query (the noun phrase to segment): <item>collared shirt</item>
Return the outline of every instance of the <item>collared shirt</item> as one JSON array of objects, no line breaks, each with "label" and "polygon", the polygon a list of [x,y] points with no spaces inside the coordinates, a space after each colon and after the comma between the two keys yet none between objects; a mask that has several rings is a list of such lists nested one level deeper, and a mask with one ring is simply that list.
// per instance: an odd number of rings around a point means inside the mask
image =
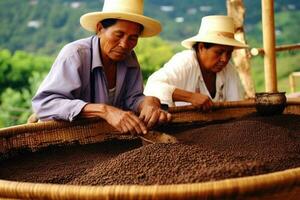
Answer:
[{"label": "collared shirt", "polygon": [[207,88],[203,78],[197,58],[195,50],[185,50],[176,54],[160,69],[151,75],[148,79],[144,92],[145,95],[150,96],[154,96],[160,99],[162,103],[167,104],[170,106],[178,105],[182,105],[182,102],[174,103],[172,99],[172,95],[176,87],[177,88],[185,90],[192,92],[199,92],[208,96],[214,101],[230,101],[241,100],[243,97],[243,89],[241,85],[239,77],[233,65],[230,63],[221,71],[216,74],[216,94],[214,98],[212,98]]},{"label": "collared shirt", "polygon": [[[49,73],[44,80],[32,100],[32,106],[34,111],[41,120],[54,119],[59,119],[71,121],[79,114],[84,106],[90,102],[110,104],[107,80],[104,72],[100,54],[100,40],[96,35],[88,38],[83,39],[67,44],[61,51],[57,57]],[[134,52],[132,52],[124,61],[117,63],[116,89],[112,105],[122,109],[137,111],[138,106],[144,97],[143,92],[143,81],[140,67]],[[94,88],[94,92],[90,91]],[[93,87],[90,85],[94,83]]]}]

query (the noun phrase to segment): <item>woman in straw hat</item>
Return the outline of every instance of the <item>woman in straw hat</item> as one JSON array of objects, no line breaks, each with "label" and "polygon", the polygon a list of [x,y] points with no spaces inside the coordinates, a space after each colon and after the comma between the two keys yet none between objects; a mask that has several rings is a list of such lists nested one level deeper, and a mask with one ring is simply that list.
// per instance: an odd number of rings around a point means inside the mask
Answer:
[{"label": "woman in straw hat", "polygon": [[[234,39],[234,26],[232,18],[227,16],[207,16],[202,18],[200,29],[197,35],[183,41],[182,45],[189,49],[176,54],[159,70],[150,76],[145,87],[144,94],[158,97],[161,102],[170,106],[186,104],[186,102],[195,106],[203,110],[209,110],[212,105],[212,101],[227,101],[240,100],[243,96],[243,92],[238,75],[233,66],[229,61],[233,50],[237,48],[244,48],[248,46]],[[155,88],[160,88],[159,90]]]},{"label": "woman in straw hat", "polygon": [[[133,50],[137,43],[139,37],[149,37],[159,34],[161,30],[161,26],[159,22],[143,15],[143,0],[105,0],[102,12],[94,12],[83,15],[80,19],[81,26],[89,31],[97,33],[96,35],[67,44],[61,51],[55,61],[49,73],[39,88],[32,101],[33,108],[35,112],[40,120],[59,119],[72,121],[77,117],[89,117],[96,116],[101,117],[118,130],[124,133],[129,132],[135,134],[147,133],[147,130],[157,123],[170,120],[170,114],[160,109],[160,100],[154,97],[145,97],[143,94],[143,82],[140,67],[135,54]],[[139,113],[139,117],[133,113]]]}]

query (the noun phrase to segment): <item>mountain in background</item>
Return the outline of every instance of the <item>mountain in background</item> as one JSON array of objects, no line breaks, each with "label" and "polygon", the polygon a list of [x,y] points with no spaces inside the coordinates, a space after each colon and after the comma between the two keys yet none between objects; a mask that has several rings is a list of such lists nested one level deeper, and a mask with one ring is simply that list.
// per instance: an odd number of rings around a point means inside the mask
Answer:
[{"label": "mountain in background", "polygon": [[[79,1],[65,0],[54,0],[50,1],[34,0],[0,0],[0,48],[6,48],[13,52],[17,50],[22,50],[30,52],[51,55],[55,54],[65,43],[87,36],[91,34],[82,29],[79,23],[80,16],[85,13],[102,10],[103,0],[98,1],[84,0]],[[145,0],[145,15],[158,19],[163,24],[163,31],[160,36],[165,40],[179,42],[184,39],[192,36],[196,34],[199,28],[201,18],[206,15],[226,14],[226,0],[212,0],[208,1],[200,0]],[[277,44],[287,44],[299,42],[298,30],[300,30],[300,25],[299,21],[300,15],[300,0],[275,0],[275,6],[276,18],[275,16]],[[261,47],[261,4],[260,0],[246,0],[244,2],[246,9],[246,16],[245,29],[247,33],[248,43],[253,46]]]}]

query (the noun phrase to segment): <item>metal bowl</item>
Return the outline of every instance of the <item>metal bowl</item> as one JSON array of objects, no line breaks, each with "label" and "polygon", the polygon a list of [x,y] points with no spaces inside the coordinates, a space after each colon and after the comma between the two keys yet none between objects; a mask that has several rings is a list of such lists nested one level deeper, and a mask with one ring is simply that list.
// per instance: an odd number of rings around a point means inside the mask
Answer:
[{"label": "metal bowl", "polygon": [[285,92],[278,92],[274,93],[268,92],[264,92],[260,93],[256,93],[255,104],[256,102],[256,109],[259,114],[264,116],[268,116],[280,114],[284,111],[286,104],[286,100]]}]

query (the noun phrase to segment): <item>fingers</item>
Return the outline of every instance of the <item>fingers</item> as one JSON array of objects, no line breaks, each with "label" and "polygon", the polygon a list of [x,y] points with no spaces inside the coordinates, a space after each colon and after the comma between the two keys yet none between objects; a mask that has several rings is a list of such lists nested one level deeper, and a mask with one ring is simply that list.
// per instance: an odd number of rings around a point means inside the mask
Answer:
[{"label": "fingers", "polygon": [[172,118],[172,115],[169,113],[163,110],[162,111],[160,114],[159,121],[160,125],[162,123],[170,122]]},{"label": "fingers", "polygon": [[161,112],[158,119],[158,123],[160,124],[166,122],[167,122],[167,114],[165,112]]},{"label": "fingers", "polygon": [[151,114],[153,115],[147,115],[149,116],[145,118],[147,119],[148,118],[150,119],[146,122],[145,123],[147,124],[147,128],[149,129],[153,127],[158,121],[160,116],[160,112],[158,111],[156,111]]},{"label": "fingers", "polygon": [[203,111],[207,111],[211,110],[213,104],[211,98],[206,95],[204,95],[200,93],[196,92],[197,93],[193,93],[190,100],[190,103],[197,108]]},{"label": "fingers", "polygon": [[147,129],[143,122],[134,114],[130,112],[127,113],[129,114],[125,116],[122,121],[123,129],[124,133],[128,133],[129,132],[134,135],[139,134],[145,134],[147,133]]},{"label": "fingers", "polygon": [[[132,113],[131,113],[125,117],[124,118],[117,128],[120,132],[125,133],[130,133],[134,135],[139,134],[145,134],[147,133],[147,129],[151,129],[154,125],[159,124],[161,124],[167,122],[171,120],[171,114],[166,112],[162,110],[155,112],[152,113],[152,115],[145,116],[143,115],[139,117],[139,118]],[[142,120],[142,119],[144,119],[144,124]]]},{"label": "fingers", "polygon": [[135,114],[131,113],[132,115],[130,117],[129,121],[130,125],[134,130],[135,133],[141,134],[145,134],[147,133],[147,129],[145,125],[142,120],[139,119]]},{"label": "fingers", "polygon": [[202,110],[206,112],[211,110],[213,105],[213,102],[209,99],[203,103],[201,107]]},{"label": "fingers", "polygon": [[139,116],[140,121],[141,119],[146,125],[150,119],[151,115],[150,117],[145,111],[144,113],[143,109]]},{"label": "fingers", "polygon": [[145,125],[135,114],[131,112],[125,111],[119,110],[121,109],[112,108],[108,113],[108,114],[106,118],[107,122],[109,123],[119,131],[122,133],[140,134],[144,133],[145,134],[147,133],[147,129]]},{"label": "fingers", "polygon": [[146,124],[148,129],[149,129],[156,125],[156,124],[160,124],[165,123],[171,121],[171,114],[161,109],[158,109],[150,113],[147,113],[146,115],[142,113],[141,114],[139,118]]},{"label": "fingers", "polygon": [[193,101],[191,101],[192,105],[201,110],[205,112],[210,111],[213,105],[213,102],[212,101],[208,96],[200,94],[201,93],[195,93],[193,97]]},{"label": "fingers", "polygon": [[172,119],[172,115],[169,113],[167,113],[167,122],[170,122]]}]

